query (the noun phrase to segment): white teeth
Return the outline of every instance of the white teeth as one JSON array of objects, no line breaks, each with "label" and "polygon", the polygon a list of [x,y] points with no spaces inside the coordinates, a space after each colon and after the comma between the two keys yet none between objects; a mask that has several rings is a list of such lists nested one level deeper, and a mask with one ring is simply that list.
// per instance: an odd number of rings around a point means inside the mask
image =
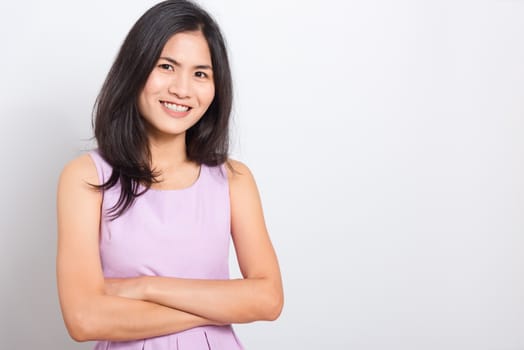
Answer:
[{"label": "white teeth", "polygon": [[174,111],[179,112],[185,112],[189,110],[189,107],[185,106],[178,105],[176,104],[172,104],[167,102],[163,102],[163,105],[167,108]]}]

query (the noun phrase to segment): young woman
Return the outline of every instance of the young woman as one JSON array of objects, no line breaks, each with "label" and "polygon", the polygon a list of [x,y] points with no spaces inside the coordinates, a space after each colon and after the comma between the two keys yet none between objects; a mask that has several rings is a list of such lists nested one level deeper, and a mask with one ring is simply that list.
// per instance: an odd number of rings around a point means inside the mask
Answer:
[{"label": "young woman", "polygon": [[[283,296],[279,266],[265,225],[259,196],[253,176],[244,164],[228,158],[228,124],[232,101],[231,77],[225,45],[218,26],[206,12],[192,2],[181,0],[159,2],[139,19],[128,34],[100,92],[94,112],[94,129],[98,148],[70,162],[61,173],[58,189],[58,240],[57,271],[59,295],[64,320],[70,335],[77,341],[98,340],[96,349],[243,349],[230,324],[276,319],[282,310]],[[228,257],[230,236],[234,244],[243,279],[229,280]]]}]

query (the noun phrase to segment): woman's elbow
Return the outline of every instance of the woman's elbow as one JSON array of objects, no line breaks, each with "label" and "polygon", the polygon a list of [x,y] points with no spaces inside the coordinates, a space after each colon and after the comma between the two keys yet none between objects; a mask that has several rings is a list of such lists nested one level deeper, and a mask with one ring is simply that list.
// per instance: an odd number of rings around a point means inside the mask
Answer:
[{"label": "woman's elbow", "polygon": [[69,334],[72,339],[78,342],[85,342],[91,340],[91,336],[93,331],[90,327],[90,321],[88,320],[89,316],[84,313],[79,311],[80,312],[75,312],[68,316],[64,318],[66,328]]},{"label": "woman's elbow", "polygon": [[268,310],[268,316],[267,320],[270,321],[274,321],[280,317],[283,307],[283,296],[281,292],[279,295],[275,297]]},{"label": "woman's elbow", "polygon": [[97,309],[88,304],[81,307],[76,307],[72,310],[70,309],[64,312],[64,319],[65,325],[69,334],[72,339],[78,342],[83,342],[95,340],[101,335],[99,333],[101,329],[99,325],[100,315],[95,310]]},{"label": "woman's elbow", "polygon": [[262,319],[268,321],[275,321],[280,315],[282,311],[284,302],[284,298],[282,288],[278,287],[273,287],[270,291],[266,292],[265,299],[264,308],[263,312]]},{"label": "woman's elbow", "polygon": [[87,333],[82,330],[77,328],[73,328],[67,327],[69,335],[74,341],[79,342],[86,342],[90,340],[91,340],[87,334]]}]

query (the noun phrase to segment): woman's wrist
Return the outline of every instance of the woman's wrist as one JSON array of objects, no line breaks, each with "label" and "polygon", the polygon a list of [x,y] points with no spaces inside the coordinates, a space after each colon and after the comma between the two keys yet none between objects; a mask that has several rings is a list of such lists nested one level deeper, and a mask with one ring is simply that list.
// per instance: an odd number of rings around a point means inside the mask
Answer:
[{"label": "woman's wrist", "polygon": [[151,283],[153,279],[153,277],[149,276],[142,276],[137,279],[138,286],[138,292],[140,296],[141,300],[148,301],[150,301],[151,297],[150,298],[151,288]]}]

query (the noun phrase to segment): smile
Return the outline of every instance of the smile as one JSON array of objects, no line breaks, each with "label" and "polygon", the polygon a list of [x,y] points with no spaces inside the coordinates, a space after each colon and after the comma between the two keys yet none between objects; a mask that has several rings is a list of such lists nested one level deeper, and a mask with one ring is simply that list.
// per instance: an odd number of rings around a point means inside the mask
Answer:
[{"label": "smile", "polygon": [[170,110],[177,112],[186,112],[191,108],[188,106],[180,105],[163,101],[161,103],[167,108]]}]

